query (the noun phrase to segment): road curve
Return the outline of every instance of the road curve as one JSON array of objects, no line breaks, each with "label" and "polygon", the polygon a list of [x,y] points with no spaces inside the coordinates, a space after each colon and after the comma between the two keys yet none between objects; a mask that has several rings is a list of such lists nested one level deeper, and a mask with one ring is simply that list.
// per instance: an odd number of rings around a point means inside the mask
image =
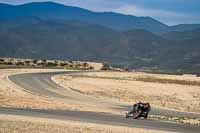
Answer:
[{"label": "road curve", "polygon": [[[74,120],[88,122],[105,124],[112,125],[132,127],[137,127],[150,129],[154,129],[170,131],[190,133],[199,133],[200,127],[191,126],[182,124],[172,123],[159,121],[145,120],[138,120],[126,119],[120,115],[116,115],[103,113],[97,113],[77,111],[44,110],[28,109],[6,108],[0,108],[0,114],[12,114],[39,117],[67,120]],[[81,73],[79,72],[68,72],[58,72],[42,73],[26,74],[22,74],[9,76],[9,79],[19,86],[23,87],[27,91],[39,95],[46,95],[52,97],[65,99],[78,100],[84,100],[84,102],[89,102],[93,101],[96,105],[97,104],[102,101],[98,99],[90,100],[94,97],[89,97],[79,93],[72,91],[67,90],[52,82],[51,77],[58,74],[64,74]],[[153,109],[151,114],[160,115],[165,115],[174,116],[172,115],[185,116],[200,117],[200,114],[187,113],[172,111],[167,110]],[[126,105],[114,104],[111,102],[104,101],[108,103],[106,105],[114,108],[118,108],[120,110],[124,110],[128,109]],[[78,98],[75,96],[78,95]]]}]

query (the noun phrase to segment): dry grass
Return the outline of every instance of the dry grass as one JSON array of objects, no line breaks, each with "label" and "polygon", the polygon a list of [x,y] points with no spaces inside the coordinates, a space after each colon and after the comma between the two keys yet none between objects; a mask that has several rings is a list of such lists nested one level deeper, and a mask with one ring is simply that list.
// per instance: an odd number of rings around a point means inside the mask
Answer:
[{"label": "dry grass", "polygon": [[191,119],[193,118],[179,117],[173,117],[161,116],[155,115],[157,116],[153,115],[149,115],[148,119],[157,120],[168,121],[172,121],[178,123],[182,123],[191,125],[196,126],[200,126],[200,119],[199,118],[195,118]]},{"label": "dry grass", "polygon": [[97,124],[85,123],[70,121],[53,120],[49,119],[36,118],[28,117],[1,115],[0,120],[0,132],[3,133],[168,133],[163,131],[150,130],[146,129],[134,128],[121,127],[104,125]]},{"label": "dry grass", "polygon": [[191,86],[200,86],[200,81],[190,81],[186,80],[172,79],[166,79],[153,77],[148,76],[150,77],[139,77],[135,79],[136,81],[151,82],[156,83],[171,84],[188,85]]},{"label": "dry grass", "polygon": [[165,78],[167,79],[161,78],[160,78],[152,76],[144,76],[131,78],[129,77],[122,77],[124,78],[116,77],[107,77],[99,76],[83,75],[71,75],[71,77],[76,77],[91,78],[107,79],[123,80],[134,81],[150,82],[156,83],[169,84],[187,85],[196,86],[200,86],[200,81],[193,81],[187,80],[175,79],[171,79]]},{"label": "dry grass", "polygon": [[[150,102],[154,106],[164,108],[177,110],[182,111],[196,112],[200,113],[200,87],[196,83],[200,83],[200,78],[194,77],[190,75],[178,76],[180,75],[169,75],[155,74],[137,73],[115,72],[99,72],[97,73],[88,73],[80,76],[72,76],[72,77],[64,75],[55,77],[55,80],[59,81],[59,83],[66,87],[70,87],[82,93],[89,95],[93,95],[97,97],[105,97],[109,98],[114,99],[121,102],[131,104],[139,101]],[[138,78],[141,81],[137,81]],[[83,76],[86,75],[86,77]]]},{"label": "dry grass", "polygon": [[[119,112],[111,108],[106,107],[102,108],[98,108],[98,105],[89,103],[84,103],[80,100],[74,100],[69,98],[63,99],[53,98],[40,95],[36,95],[28,92],[22,88],[16,85],[7,79],[7,76],[12,74],[23,73],[45,72],[58,71],[62,71],[59,69],[60,70],[50,69],[0,69],[0,107],[10,107],[23,108],[42,109],[61,110],[73,110],[99,112],[106,112],[118,114],[120,114],[123,112]],[[58,92],[59,94],[63,94],[65,92]]]},{"label": "dry grass", "polygon": [[46,72],[55,71],[59,71],[61,70],[41,69],[1,69],[0,72],[0,106],[3,107],[10,107],[25,108],[44,109],[51,109],[70,110],[75,110],[80,109],[81,111],[82,107],[81,104],[76,104],[68,102],[68,103],[61,101],[63,100],[50,98],[48,97],[35,95],[27,92],[22,88],[16,85],[7,79],[7,76],[13,74],[19,73],[36,72]]},{"label": "dry grass", "polygon": [[104,77],[116,78],[129,79],[135,80],[134,79],[141,77],[150,77],[162,79],[172,79],[176,80],[193,81],[200,81],[200,78],[195,75],[191,75],[187,74],[183,75],[176,75],[160,74],[153,74],[141,72],[99,72],[101,73],[97,72],[92,72],[94,73],[86,73],[82,75],[86,76],[85,75],[91,76]]}]

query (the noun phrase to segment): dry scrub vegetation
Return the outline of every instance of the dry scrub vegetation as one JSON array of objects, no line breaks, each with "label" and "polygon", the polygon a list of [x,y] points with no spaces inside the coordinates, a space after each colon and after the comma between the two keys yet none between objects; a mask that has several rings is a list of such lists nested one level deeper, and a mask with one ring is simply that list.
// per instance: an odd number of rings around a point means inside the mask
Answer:
[{"label": "dry scrub vegetation", "polygon": [[30,59],[12,58],[0,58],[0,68],[21,68],[25,67],[29,68],[33,67],[34,68],[60,68],[64,69],[83,70],[91,70],[89,69],[100,70],[103,66],[103,64],[101,63],[89,62],[71,61],[52,60],[38,59]]},{"label": "dry scrub vegetation", "polygon": [[153,115],[149,115],[148,119],[156,120],[169,121],[178,123],[182,123],[195,126],[200,126],[200,119],[198,118],[193,118],[179,117],[175,117],[163,116]]},{"label": "dry scrub vegetation", "polygon": [[119,127],[115,126],[102,125],[98,124],[84,123],[71,121],[67,121],[55,120],[38,118],[26,117],[2,115],[0,115],[0,132],[3,133],[106,133],[155,133],[166,133],[168,132],[152,130],[136,128]]},{"label": "dry scrub vegetation", "polygon": [[177,110],[182,111],[196,112],[200,113],[200,78],[190,75],[182,75],[184,76],[176,75],[150,74],[144,73],[139,73],[117,72],[95,72],[93,73],[87,73],[80,75],[76,75],[68,76],[64,75],[55,77],[54,80],[65,87],[69,87],[82,93],[89,95],[93,95],[97,97],[105,97],[113,99],[120,102],[132,104],[134,102],[142,101],[146,102],[150,102],[154,106],[164,108]]}]

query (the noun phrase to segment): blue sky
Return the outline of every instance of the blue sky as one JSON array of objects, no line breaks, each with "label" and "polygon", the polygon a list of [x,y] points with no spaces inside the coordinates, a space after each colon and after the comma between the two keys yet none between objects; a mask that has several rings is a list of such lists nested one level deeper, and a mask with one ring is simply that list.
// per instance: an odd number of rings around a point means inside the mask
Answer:
[{"label": "blue sky", "polygon": [[[80,7],[95,11],[101,12],[105,11],[109,11],[132,15],[139,16],[149,16],[154,18],[169,25],[171,25],[183,23],[200,23],[200,0],[48,0],[68,5],[76,6]],[[45,1],[43,0],[0,0],[0,3],[19,4],[31,2],[36,1]]]}]

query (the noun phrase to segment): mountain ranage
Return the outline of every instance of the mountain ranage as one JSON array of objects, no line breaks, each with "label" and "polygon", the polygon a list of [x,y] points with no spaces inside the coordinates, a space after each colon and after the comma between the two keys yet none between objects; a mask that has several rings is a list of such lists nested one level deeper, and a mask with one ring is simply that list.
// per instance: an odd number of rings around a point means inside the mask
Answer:
[{"label": "mountain ranage", "polygon": [[60,4],[49,2],[44,2],[38,3],[38,2],[15,6],[12,5],[0,4],[0,57],[7,57],[41,58],[56,59],[74,60],[95,61],[107,61],[119,66],[133,68],[144,68],[158,70],[176,71],[195,72],[200,70],[200,25],[198,24],[168,26],[150,17],[140,17],[125,15],[109,12],[99,13],[75,7],[65,6]]}]

